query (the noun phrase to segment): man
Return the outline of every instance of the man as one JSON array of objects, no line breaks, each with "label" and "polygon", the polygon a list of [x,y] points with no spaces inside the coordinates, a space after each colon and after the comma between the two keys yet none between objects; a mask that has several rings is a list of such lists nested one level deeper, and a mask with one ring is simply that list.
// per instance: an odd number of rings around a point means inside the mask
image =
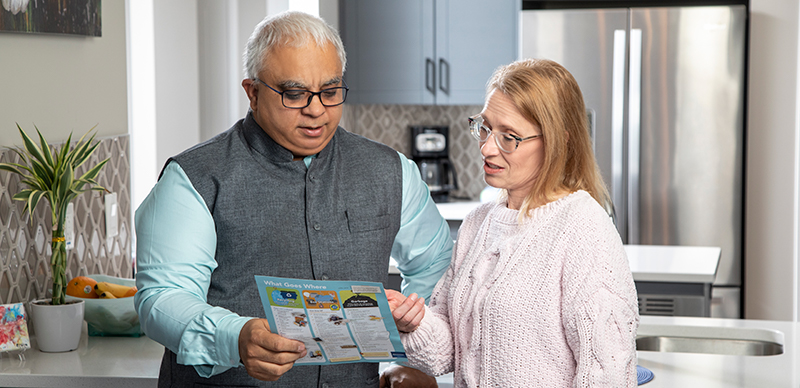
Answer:
[{"label": "man", "polygon": [[251,103],[248,115],[227,131],[168,160],[157,185],[136,212],[138,287],[135,303],[145,334],[166,346],[158,386],[191,386],[195,384],[230,386],[344,387],[378,386],[377,363],[293,367],[293,362],[306,354],[302,343],[272,333],[263,315],[254,275],[330,280],[388,281],[388,256],[394,257],[404,277],[404,293],[417,293],[421,304],[448,266],[452,248],[448,227],[437,211],[413,163],[389,148],[337,128],[348,89],[342,77],[347,60],[339,35],[319,18],[293,11],[262,20],[246,45],[243,87]]}]

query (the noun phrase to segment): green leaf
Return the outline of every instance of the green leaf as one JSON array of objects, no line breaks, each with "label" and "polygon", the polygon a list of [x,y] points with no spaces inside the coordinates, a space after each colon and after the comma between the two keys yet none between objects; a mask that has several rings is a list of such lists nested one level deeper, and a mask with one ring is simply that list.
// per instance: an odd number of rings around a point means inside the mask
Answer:
[{"label": "green leaf", "polygon": [[[39,190],[43,190],[45,191],[50,189],[49,187],[43,186],[42,186],[40,182],[27,179],[25,179],[20,182],[29,186],[30,188]],[[33,179],[32,176],[31,179]]]},{"label": "green leaf", "polygon": [[94,152],[99,146],[99,142],[93,144],[89,143],[93,140],[94,136],[89,139],[89,142],[84,143],[80,143],[76,147],[75,154],[75,158],[72,163],[75,168],[83,164]]},{"label": "green leaf", "polygon": [[72,166],[68,165],[67,164],[64,174],[61,175],[58,190],[54,190],[58,198],[65,198],[69,191],[72,187],[74,176]]},{"label": "green leaf", "polygon": [[31,210],[31,212],[33,212],[38,204],[40,200],[44,195],[45,197],[46,192],[40,190],[36,190],[30,197],[28,201],[28,206]]},{"label": "green leaf", "polygon": [[50,149],[50,147],[44,137],[35,125],[34,125],[40,140],[41,149],[44,156],[44,166],[48,171],[49,174],[52,174],[52,166],[54,166],[54,163]]},{"label": "green leaf", "polygon": [[41,163],[46,163],[44,156],[41,150],[25,132],[17,123],[17,125],[24,143],[25,148],[30,157],[37,160]]},{"label": "green leaf", "polygon": [[60,155],[56,161],[56,166],[62,166],[66,163],[65,161],[67,158],[68,153],[70,148],[72,136],[71,132],[66,142],[62,147],[60,151]]},{"label": "green leaf", "polygon": [[11,148],[10,150],[17,154],[20,159],[25,163],[27,163],[27,164],[7,163],[0,163],[0,165],[16,166],[17,167],[25,170],[29,172],[33,171],[28,167],[28,161],[29,159],[24,151],[16,148]]},{"label": "green leaf", "polygon": [[89,170],[80,177],[80,179],[85,180],[94,180],[99,174],[102,169],[106,164],[109,160],[108,158],[99,163],[91,169]]},{"label": "green leaf", "polygon": [[13,200],[24,201],[28,201],[29,197],[36,191],[32,189],[25,189],[20,191],[12,197]]},{"label": "green leaf", "polygon": [[8,163],[0,163],[0,170],[8,171],[23,176],[25,175],[20,168],[27,169],[27,167],[16,164]]},{"label": "green leaf", "polygon": [[32,159],[31,164],[32,169],[31,174],[45,187],[51,187],[53,180],[53,174],[44,166],[38,162]]}]

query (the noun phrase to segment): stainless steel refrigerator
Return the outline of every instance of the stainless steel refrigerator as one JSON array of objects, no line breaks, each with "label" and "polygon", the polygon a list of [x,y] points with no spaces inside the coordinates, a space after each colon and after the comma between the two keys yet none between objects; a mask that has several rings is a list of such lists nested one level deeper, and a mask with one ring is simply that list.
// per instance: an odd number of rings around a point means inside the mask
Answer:
[{"label": "stainless steel refrigerator", "polygon": [[720,246],[722,254],[713,291],[712,316],[740,318],[743,240],[743,156],[744,146],[746,9],[744,5],[635,8],[523,10],[521,14],[521,58],[549,58],[563,64],[576,78],[584,94],[598,162],[613,199],[617,226],[625,244]]}]

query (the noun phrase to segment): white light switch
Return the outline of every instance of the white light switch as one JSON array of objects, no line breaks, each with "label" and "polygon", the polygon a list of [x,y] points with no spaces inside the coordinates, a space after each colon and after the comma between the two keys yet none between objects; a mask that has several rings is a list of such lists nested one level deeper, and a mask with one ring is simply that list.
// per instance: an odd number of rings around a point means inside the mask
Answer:
[{"label": "white light switch", "polygon": [[74,245],[75,236],[74,231],[74,205],[71,201],[67,206],[64,223],[64,229],[65,245],[67,250],[73,249]]},{"label": "white light switch", "polygon": [[118,225],[119,221],[118,212],[117,193],[110,193],[105,195],[105,208],[106,238],[110,238],[118,235]]}]

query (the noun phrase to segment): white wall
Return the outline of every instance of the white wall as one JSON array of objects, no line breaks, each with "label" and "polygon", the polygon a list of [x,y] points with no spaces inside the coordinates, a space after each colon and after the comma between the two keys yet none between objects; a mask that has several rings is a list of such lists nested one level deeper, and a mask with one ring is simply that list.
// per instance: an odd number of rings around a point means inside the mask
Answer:
[{"label": "white wall", "polygon": [[135,0],[131,5],[132,76],[133,106],[132,161],[133,184],[131,205],[135,211],[157,180],[158,174],[168,158],[227,129],[247,112],[247,100],[241,88],[241,51],[249,34],[266,13],[266,0],[219,1],[213,0],[173,0],[169,1]]},{"label": "white wall", "polygon": [[198,48],[198,2],[194,0],[153,1],[154,30],[155,42],[155,74],[156,128],[155,147],[156,166],[159,172],[167,159],[200,142],[199,87],[200,82]]},{"label": "white wall", "polygon": [[51,143],[64,141],[72,130],[78,137],[97,124],[97,137],[128,134],[128,114],[126,59],[126,32],[125,3],[121,1],[104,1],[102,9],[102,37],[73,35],[39,34],[0,32],[0,114],[0,146],[22,145],[14,122],[18,122],[29,134],[35,133],[34,123]]},{"label": "white wall", "polygon": [[199,0],[199,15],[200,73],[202,81],[200,85],[200,131],[202,140],[206,140],[228,129],[246,114],[249,102],[240,84],[243,78],[242,63],[242,53],[247,40],[255,27],[268,13],[268,2],[263,0],[242,0],[234,2],[221,2],[213,0]]},{"label": "white wall", "polygon": [[796,243],[800,232],[795,220],[798,215],[796,200],[799,194],[795,183],[798,172],[797,157],[798,31],[798,3],[794,1],[776,0],[752,0],[750,20],[749,95],[746,180],[745,247],[744,290],[745,318],[780,320],[796,320],[799,307],[797,291],[798,281]]}]

